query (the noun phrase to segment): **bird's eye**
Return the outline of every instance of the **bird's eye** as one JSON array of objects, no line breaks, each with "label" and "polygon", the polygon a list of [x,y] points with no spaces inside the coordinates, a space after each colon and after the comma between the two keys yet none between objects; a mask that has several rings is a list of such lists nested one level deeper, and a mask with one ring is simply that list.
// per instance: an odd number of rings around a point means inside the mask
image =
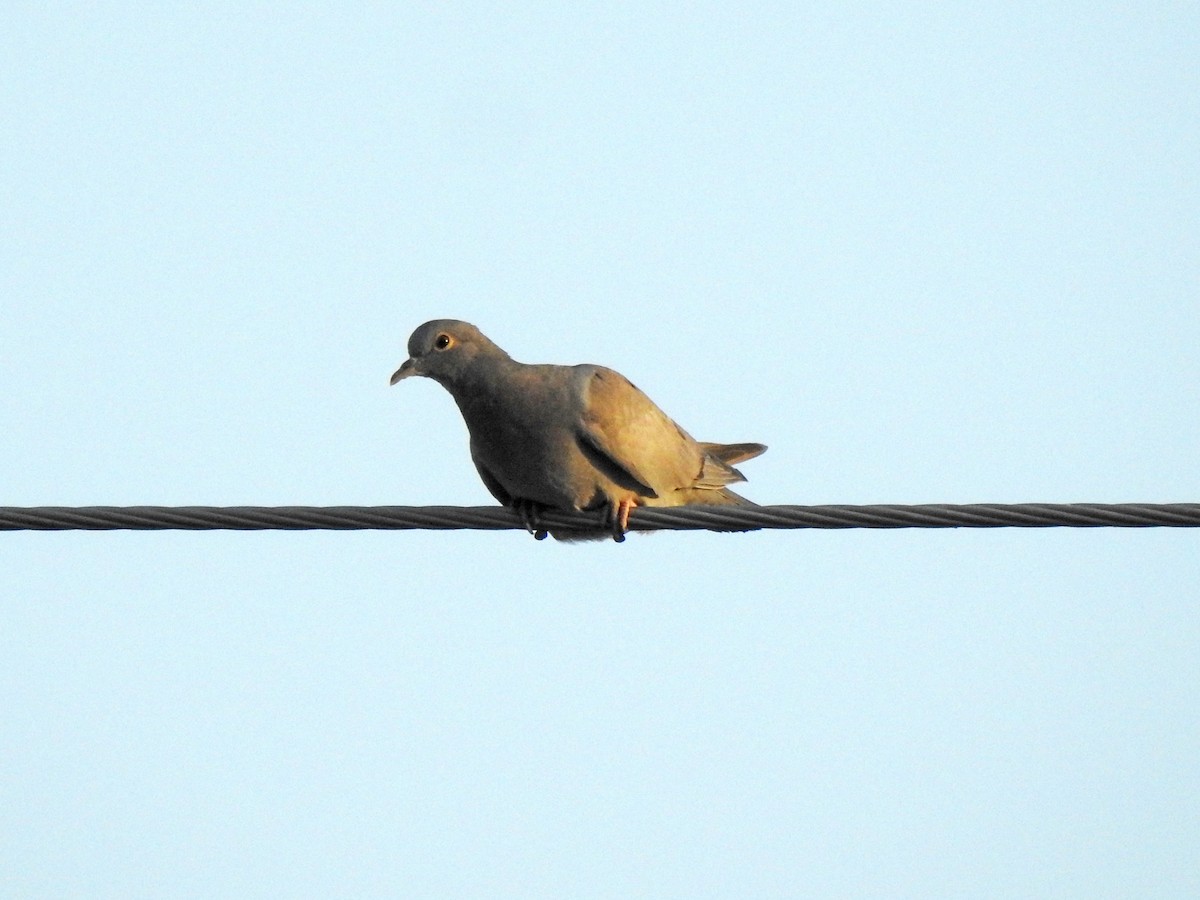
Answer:
[{"label": "bird's eye", "polygon": [[451,337],[447,334],[443,333],[436,336],[433,346],[437,351],[445,350],[449,348],[452,342]]}]

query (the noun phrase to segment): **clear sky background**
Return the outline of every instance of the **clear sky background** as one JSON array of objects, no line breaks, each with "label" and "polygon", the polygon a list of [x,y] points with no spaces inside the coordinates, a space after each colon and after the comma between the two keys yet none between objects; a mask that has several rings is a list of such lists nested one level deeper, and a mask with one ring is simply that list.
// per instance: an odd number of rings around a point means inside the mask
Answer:
[{"label": "clear sky background", "polygon": [[[415,326],[432,317],[467,318],[522,361],[607,364],[628,375],[698,438],[770,444],[745,470],[758,503],[1200,501],[1200,13],[1194,3],[1000,3],[942,4],[9,4],[0,33],[0,504],[485,504],[456,407],[432,381],[386,385]],[[1197,896],[1200,881],[1200,534],[1191,530],[677,533],[571,547],[506,533],[12,533],[0,535],[0,894],[7,897]]]}]

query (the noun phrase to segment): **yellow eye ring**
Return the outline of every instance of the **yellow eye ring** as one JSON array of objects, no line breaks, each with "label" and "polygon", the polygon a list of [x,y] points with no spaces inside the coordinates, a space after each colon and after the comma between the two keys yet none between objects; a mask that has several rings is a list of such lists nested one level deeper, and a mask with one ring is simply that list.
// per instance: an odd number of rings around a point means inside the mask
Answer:
[{"label": "yellow eye ring", "polygon": [[448,349],[452,345],[453,341],[451,337],[448,334],[442,333],[437,335],[433,343],[434,349],[440,351]]}]

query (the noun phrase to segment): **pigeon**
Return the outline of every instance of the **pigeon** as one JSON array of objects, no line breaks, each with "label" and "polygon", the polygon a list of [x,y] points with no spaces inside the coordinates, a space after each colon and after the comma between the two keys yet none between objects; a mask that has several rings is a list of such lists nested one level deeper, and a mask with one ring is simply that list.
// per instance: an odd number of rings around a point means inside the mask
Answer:
[{"label": "pigeon", "polygon": [[611,369],[596,365],[527,364],[516,361],[469,322],[440,318],[416,328],[407,345],[409,357],[390,378],[391,385],[411,376],[427,376],[442,385],[456,401],[469,432],[471,457],[486,488],[499,502],[516,510],[531,533],[543,540],[548,530],[540,526],[538,516],[543,510],[603,510],[603,530],[588,533],[549,531],[559,540],[605,537],[623,541],[631,511],[635,506],[755,505],[726,486],[746,479],[733,465],[762,454],[768,448],[758,443],[719,444],[695,441],[628,379]]}]

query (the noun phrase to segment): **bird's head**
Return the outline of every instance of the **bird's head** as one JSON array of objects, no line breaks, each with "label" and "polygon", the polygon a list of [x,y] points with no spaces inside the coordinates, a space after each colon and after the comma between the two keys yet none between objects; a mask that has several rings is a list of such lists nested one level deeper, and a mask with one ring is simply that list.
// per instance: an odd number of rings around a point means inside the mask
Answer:
[{"label": "bird's head", "polygon": [[408,342],[409,357],[391,377],[390,383],[394,384],[407,377],[417,375],[432,378],[447,387],[461,384],[467,374],[472,371],[479,360],[508,359],[507,354],[494,344],[473,325],[459,320],[442,319],[428,322],[415,329]]}]

